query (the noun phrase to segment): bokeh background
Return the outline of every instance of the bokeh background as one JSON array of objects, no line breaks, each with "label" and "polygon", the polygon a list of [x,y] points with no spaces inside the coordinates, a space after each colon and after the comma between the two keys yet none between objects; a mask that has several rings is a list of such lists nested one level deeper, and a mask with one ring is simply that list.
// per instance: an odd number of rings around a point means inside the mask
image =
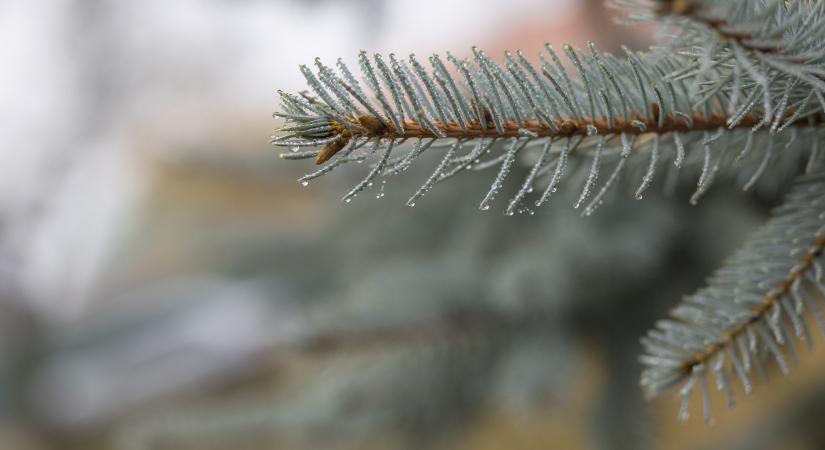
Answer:
[{"label": "bokeh background", "polygon": [[533,216],[509,217],[476,209],[490,175],[463,176],[436,190],[411,210],[402,201],[426,176],[426,167],[388,184],[383,199],[366,194],[348,206],[338,199],[361,175],[358,170],[332,174],[306,188],[294,182],[309,166],[280,160],[267,142],[275,127],[276,89],[303,89],[297,66],[315,58],[353,61],[358,51],[430,54],[448,50],[466,56],[474,44],[497,56],[510,47],[535,55],[545,41],[583,46],[589,39],[614,52],[622,42],[638,49],[651,41],[653,30],[617,27],[600,1],[548,0],[151,0],[0,0],[0,447],[4,449],[576,449],[825,449],[821,418],[825,412],[825,350],[806,355],[790,379],[775,378],[728,413],[715,398],[713,428],[696,419],[678,425],[674,395],[646,403],[638,388],[638,337],[684,295],[692,291],[765,218],[782,188],[744,195],[722,182],[698,207],[687,206],[692,179],[669,195],[651,194],[641,203],[624,194],[585,220],[563,198]]}]

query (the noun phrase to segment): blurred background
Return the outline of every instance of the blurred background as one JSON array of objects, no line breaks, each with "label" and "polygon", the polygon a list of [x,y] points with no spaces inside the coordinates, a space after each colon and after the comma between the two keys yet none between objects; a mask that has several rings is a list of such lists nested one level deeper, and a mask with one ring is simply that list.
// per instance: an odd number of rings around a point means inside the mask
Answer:
[{"label": "blurred background", "polygon": [[282,161],[267,143],[275,127],[276,89],[297,90],[305,86],[296,67],[314,59],[353,61],[359,51],[430,54],[449,50],[466,56],[474,44],[497,56],[510,47],[535,55],[545,41],[583,45],[592,38],[606,51],[623,43],[639,49],[651,41],[652,30],[616,27],[600,1],[548,0],[145,0],[0,0],[0,285],[0,447],[4,449],[634,449],[825,449],[825,436],[818,420],[825,412],[825,350],[802,355],[799,371],[743,397],[731,413],[716,398],[713,428],[696,419],[678,425],[675,395],[646,403],[638,387],[638,338],[685,294],[690,293],[763,219],[782,191],[770,190],[746,197],[722,182],[698,207],[687,206],[692,179],[670,196],[651,194],[641,203],[625,195],[583,220],[564,198],[530,216],[510,217],[476,208],[491,175],[463,176],[431,193],[412,210],[402,201],[426,176],[426,166],[388,184],[383,199],[368,194],[347,206],[338,199],[362,174],[358,170],[337,172],[304,188],[294,181],[310,166]]}]

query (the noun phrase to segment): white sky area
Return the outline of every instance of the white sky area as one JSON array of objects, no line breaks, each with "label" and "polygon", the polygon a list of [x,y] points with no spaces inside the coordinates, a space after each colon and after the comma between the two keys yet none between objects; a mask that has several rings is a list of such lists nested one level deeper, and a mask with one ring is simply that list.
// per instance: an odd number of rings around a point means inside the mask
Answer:
[{"label": "white sky area", "polygon": [[48,0],[0,0],[0,135],[0,252],[0,282],[13,278],[28,305],[54,321],[81,316],[118,238],[129,229],[140,201],[141,175],[135,162],[140,136],[149,130],[195,146],[208,141],[217,108],[224,114],[266,120],[277,107],[275,89],[294,90],[304,88],[297,65],[311,64],[316,55],[331,64],[340,56],[351,63],[359,51],[427,54],[449,50],[465,55],[472,44],[490,42],[520,17],[546,17],[548,27],[565,18],[576,0],[387,0],[381,20],[368,15],[367,1],[159,0],[122,1]]}]

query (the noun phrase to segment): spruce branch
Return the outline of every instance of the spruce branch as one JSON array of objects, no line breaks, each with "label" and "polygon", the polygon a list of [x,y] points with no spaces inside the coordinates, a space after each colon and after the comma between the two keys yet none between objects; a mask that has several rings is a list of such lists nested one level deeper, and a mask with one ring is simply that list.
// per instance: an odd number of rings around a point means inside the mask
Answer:
[{"label": "spruce branch", "polygon": [[[339,74],[316,58],[316,73],[305,66],[301,68],[313,93],[281,94],[284,112],[275,113],[289,123],[272,138],[275,145],[294,148],[281,156],[287,159],[314,159],[322,168],[300,179],[304,184],[349,162],[381,156],[364,179],[343,198],[349,202],[378,178],[403,172],[425,153],[444,144],[448,148],[433,172],[407,203],[412,206],[434,186],[467,169],[498,168],[498,173],[479,207],[487,210],[519,158],[533,165],[529,175],[522,182],[522,189],[509,200],[506,214],[531,211],[526,202],[527,193],[540,186],[546,194],[534,200],[537,207],[546,202],[565,174],[568,159],[589,159],[589,170],[576,206],[586,205],[585,215],[594,212],[621,174],[636,163],[648,167],[640,183],[637,197],[641,197],[668,159],[680,170],[687,154],[689,164],[702,168],[694,202],[709,188],[718,170],[757,167],[746,187],[751,187],[778,158],[765,158],[758,150],[745,152],[754,162],[734,166],[735,159],[721,156],[718,140],[728,129],[751,144],[755,133],[769,123],[776,123],[774,133],[787,130],[795,137],[799,128],[804,136],[779,157],[795,158],[809,149],[825,116],[806,107],[812,102],[792,102],[797,92],[788,87],[780,116],[768,116],[754,107],[757,85],[742,74],[736,81],[752,87],[751,97],[732,101],[734,86],[695,84],[672,74],[694,62],[689,57],[656,53],[638,53],[626,50],[623,58],[599,51],[591,44],[587,52],[565,45],[562,49],[577,73],[570,74],[551,45],[547,45],[540,68],[531,64],[521,52],[505,54],[505,64],[499,65],[477,48],[471,61],[447,56],[455,71],[450,72],[438,54],[430,58],[430,73],[411,55],[408,62],[389,55],[389,65],[381,54],[370,58],[362,51],[359,61],[368,90],[364,90],[343,62],[338,61]],[[650,152],[655,143],[657,154],[645,163],[637,156]],[[611,170],[600,190],[596,185],[601,171]],[[408,140],[414,143],[403,157],[395,155]],[[667,152],[659,151],[664,139],[671,143]],[[299,151],[304,147],[321,147],[317,150]],[[493,154],[489,160],[481,161],[486,154]]]},{"label": "spruce branch", "polygon": [[[751,238],[744,248],[733,256],[708,282],[708,286],[687,298],[670,313],[671,318],[658,322],[642,341],[646,352],[640,359],[647,367],[642,376],[642,385],[649,396],[656,396],[676,384],[685,382],[680,394],[683,402],[679,418],[687,419],[688,398],[697,384],[707,391],[707,372],[713,372],[717,387],[727,395],[730,406],[733,402],[731,380],[735,377],[739,379],[746,393],[751,393],[753,370],[763,373],[762,361],[766,355],[775,360],[783,374],[788,374],[790,367],[787,357],[795,364],[797,358],[794,339],[800,339],[810,347],[812,341],[805,317],[807,311],[813,314],[821,330],[825,335],[825,318],[816,298],[825,294],[823,251],[825,247],[825,170],[800,179],[784,204],[773,212],[773,218]],[[710,421],[709,406],[704,404],[705,419]],[[708,403],[709,394],[703,391],[703,402]]]}]

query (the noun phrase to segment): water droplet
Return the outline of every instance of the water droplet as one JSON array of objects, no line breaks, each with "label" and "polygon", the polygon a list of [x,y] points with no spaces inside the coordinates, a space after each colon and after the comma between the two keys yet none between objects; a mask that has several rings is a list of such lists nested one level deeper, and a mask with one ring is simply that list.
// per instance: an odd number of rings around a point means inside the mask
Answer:
[{"label": "water droplet", "polygon": [[408,206],[411,207],[415,207],[416,205],[416,203],[408,203]]},{"label": "water droplet", "polygon": [[303,187],[307,187],[309,184],[309,182],[307,181],[302,181],[301,184]]},{"label": "water droplet", "polygon": [[481,206],[481,210],[484,211],[486,211],[490,209],[490,208],[489,204],[485,204]]},{"label": "water droplet", "polygon": [[352,199],[353,198],[348,198],[346,199],[345,200],[346,203],[351,203]]},{"label": "water droplet", "polygon": [[294,146],[290,148],[291,152],[296,152],[300,151],[300,147],[296,146]]}]

